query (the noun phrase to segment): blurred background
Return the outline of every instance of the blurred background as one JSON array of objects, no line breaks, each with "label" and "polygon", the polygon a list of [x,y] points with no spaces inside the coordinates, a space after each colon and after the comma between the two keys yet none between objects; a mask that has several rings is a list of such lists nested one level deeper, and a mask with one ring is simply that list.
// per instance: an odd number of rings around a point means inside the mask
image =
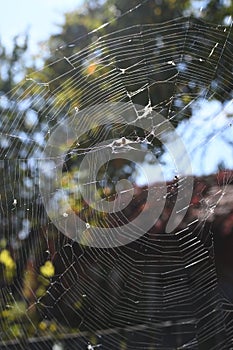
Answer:
[{"label": "blurred background", "polygon": [[[77,348],[91,350],[100,346],[104,349],[180,349],[186,344],[187,349],[230,349],[232,345],[233,265],[232,257],[233,241],[232,175],[233,165],[233,103],[232,25],[233,5],[231,0],[190,1],[158,0],[93,0],[83,1],[65,0],[17,1],[9,0],[2,5],[0,28],[0,253],[0,336],[2,349],[50,349],[57,350]],[[183,167],[178,174],[171,165],[171,158],[158,140],[152,140],[149,146],[142,143],[142,148],[149,147],[163,165],[167,175],[167,192],[165,209],[157,224],[138,241],[125,247],[104,251],[84,247],[61,234],[53,225],[45,213],[38,186],[38,165],[35,160],[40,158],[51,131],[64,117],[95,103],[129,101],[145,106],[152,104],[157,112],[169,119],[189,151],[192,164],[192,175]],[[108,218],[88,210],[82,198],[74,192],[75,185],[69,181],[77,175],[83,148],[88,151],[106,133],[114,138],[116,132],[134,142],[149,137],[140,130],[122,129],[109,131],[110,123],[104,130],[96,128],[82,138],[81,146],[71,145],[63,166],[65,190],[76,199],[72,202],[75,212],[88,220],[105,225]],[[133,204],[127,208],[127,219],[133,217],[145,202],[144,180],[139,176],[135,179],[135,165],[130,162],[115,161],[100,169],[99,193],[116,196],[115,182],[125,177],[134,182],[137,189]],[[178,236],[165,236],[164,231],[177,195],[177,183],[180,177],[186,178],[195,174],[193,197],[187,216],[177,229]],[[161,180],[153,163],[141,158],[151,183]],[[146,94],[141,88],[148,76],[151,83]],[[203,265],[192,266],[193,261],[203,261]],[[122,74],[129,66],[132,70],[122,78]],[[120,327],[126,331],[110,333]],[[100,338],[96,332],[105,329]],[[47,175],[50,180],[54,173]]]}]

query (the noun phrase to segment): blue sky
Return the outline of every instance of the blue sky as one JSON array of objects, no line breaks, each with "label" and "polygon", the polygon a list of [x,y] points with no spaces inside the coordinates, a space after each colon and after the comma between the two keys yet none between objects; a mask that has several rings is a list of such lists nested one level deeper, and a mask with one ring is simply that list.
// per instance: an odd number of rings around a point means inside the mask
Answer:
[{"label": "blue sky", "polygon": [[[163,143],[169,145],[170,150],[175,150],[170,153],[168,151],[164,153],[161,164],[153,165],[146,164],[143,168],[143,172],[139,173],[138,184],[144,185],[148,182],[152,182],[160,181],[161,177],[161,165],[162,163],[162,172],[169,180],[173,179],[175,175],[209,175],[217,172],[219,163],[226,169],[233,169],[233,149],[232,145],[233,135],[233,100],[229,100],[222,104],[216,100],[209,101],[203,100],[193,104],[193,113],[191,118],[182,121],[177,127],[176,132],[183,143],[184,147],[178,149],[174,141],[174,137],[171,138],[171,142]],[[187,166],[187,162],[184,162],[184,149],[188,156],[192,170]]]},{"label": "blue sky", "polygon": [[82,4],[82,0],[19,0],[7,0],[1,3],[0,32],[0,36],[2,43],[8,47],[11,46],[13,37],[18,34],[22,34],[29,28],[30,38],[29,47],[30,53],[37,53],[37,42],[48,39],[50,35],[57,32],[58,28],[57,24],[62,24],[64,19],[64,13],[74,10]]}]

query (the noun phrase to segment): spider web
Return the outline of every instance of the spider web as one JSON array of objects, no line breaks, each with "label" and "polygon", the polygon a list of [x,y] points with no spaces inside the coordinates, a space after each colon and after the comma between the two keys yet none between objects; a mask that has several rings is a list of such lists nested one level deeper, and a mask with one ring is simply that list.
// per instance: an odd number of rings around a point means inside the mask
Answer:
[{"label": "spider web", "polygon": [[[2,96],[1,105],[6,107],[1,117],[1,192],[2,252],[7,247],[16,261],[14,278],[1,284],[1,300],[2,348],[59,349],[67,348],[72,349],[229,349],[233,347],[232,292],[231,266],[225,271],[221,258],[221,234],[215,224],[219,219],[226,235],[232,232],[232,220],[224,219],[232,216],[232,174],[223,155],[222,168],[215,176],[192,179],[199,172],[192,163],[197,154],[202,156],[203,168],[219,140],[225,142],[226,154],[232,156],[232,53],[231,28],[215,25],[191,18],[180,18],[160,25],[137,25],[107,34],[101,32],[110,22],[72,43],[60,47],[54,54],[62,56],[38,72],[32,73],[7,96]],[[109,237],[105,238],[110,246],[99,247],[86,242],[92,228],[116,228],[116,232],[122,230],[130,237],[126,244],[113,245]],[[144,231],[134,219],[142,212],[150,213],[145,218],[154,217],[153,224]],[[201,106],[205,103],[209,107],[213,101],[220,101],[216,112],[201,116]],[[84,227],[66,224],[71,210],[84,221]],[[188,153],[194,171],[183,161],[185,148]],[[174,142],[175,127],[184,149]],[[186,197],[191,185],[192,196],[187,206]],[[107,212],[105,203],[109,208],[113,202],[116,207]],[[70,48],[73,53],[64,57],[64,52]],[[191,123],[196,113],[199,123]],[[95,202],[92,195],[93,191],[99,194]],[[210,133],[199,133],[206,126]],[[126,119],[117,119],[126,113]],[[172,221],[172,230],[166,229]],[[104,115],[104,123],[98,120]],[[82,235],[77,238],[77,230]],[[126,229],[128,223],[133,225]]]}]

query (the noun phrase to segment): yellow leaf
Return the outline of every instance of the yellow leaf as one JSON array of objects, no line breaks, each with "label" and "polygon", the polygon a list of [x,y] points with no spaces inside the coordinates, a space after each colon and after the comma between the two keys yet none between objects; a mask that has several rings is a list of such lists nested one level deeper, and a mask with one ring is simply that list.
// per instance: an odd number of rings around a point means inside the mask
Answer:
[{"label": "yellow leaf", "polygon": [[56,332],[57,328],[57,325],[55,323],[51,323],[50,327],[49,328],[50,331],[52,332]]},{"label": "yellow leaf", "polygon": [[45,331],[47,327],[47,326],[46,322],[42,321],[39,323],[39,328],[41,331]]},{"label": "yellow leaf", "polygon": [[10,329],[11,332],[14,338],[16,338],[21,336],[21,326],[17,324],[15,324],[11,326]]},{"label": "yellow leaf", "polygon": [[15,267],[15,263],[10,254],[9,250],[5,249],[3,249],[0,254],[0,262],[5,265],[6,268],[9,269],[13,270]]},{"label": "yellow leaf", "polygon": [[46,261],[44,265],[40,267],[40,271],[41,273],[44,277],[49,277],[47,278],[54,276],[55,270],[55,269],[52,262],[50,261]]}]

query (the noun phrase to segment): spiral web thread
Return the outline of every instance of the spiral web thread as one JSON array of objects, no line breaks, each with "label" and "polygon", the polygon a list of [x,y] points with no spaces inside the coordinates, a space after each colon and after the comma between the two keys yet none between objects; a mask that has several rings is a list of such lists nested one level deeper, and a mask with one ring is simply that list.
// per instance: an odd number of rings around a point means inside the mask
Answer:
[{"label": "spiral web thread", "polygon": [[[8,112],[1,116],[1,136],[5,143],[1,150],[1,217],[4,237],[16,248],[18,258],[17,277],[12,285],[3,286],[1,290],[1,311],[15,309],[19,311],[19,300],[23,300],[25,308],[21,313],[21,333],[20,340],[11,341],[11,321],[9,321],[9,333],[4,324],[1,332],[2,348],[25,348],[25,343],[30,336],[26,323],[30,325],[32,337],[38,336],[41,340],[30,339],[26,346],[33,349],[50,349],[54,341],[69,344],[69,349],[211,349],[230,349],[233,345],[232,300],[222,289],[217,278],[211,217],[231,187],[232,175],[226,175],[216,186],[215,193],[208,192],[202,195],[194,184],[194,192],[200,195],[198,207],[191,203],[187,216],[173,233],[164,233],[167,217],[175,203],[178,191],[185,192],[185,183],[191,174],[179,174],[178,184],[168,181],[165,207],[158,222],[138,239],[125,246],[106,249],[93,248],[81,245],[58,232],[43,210],[38,183],[37,165],[43,155],[43,148],[54,127],[68,116],[78,119],[78,111],[93,105],[107,102],[144,103],[143,111],[135,111],[137,119],[150,109],[162,115],[175,125],[179,122],[179,116],[189,116],[192,106],[200,99],[210,100],[214,97],[231,101],[231,93],[225,85],[225,81],[230,79],[232,64],[232,43],[230,39],[230,29],[187,18],[182,18],[158,25],[139,25],[101,36],[98,30],[91,33],[92,43],[75,53],[75,48],[80,42],[71,43],[58,49],[59,54],[72,46],[73,54],[54,61],[50,66],[30,75],[10,94],[11,104],[6,96],[2,103],[9,103]],[[39,294],[22,274],[24,268],[33,275],[39,274],[40,268],[47,260],[52,261],[55,267],[55,275],[51,277],[44,291]],[[37,326],[33,314],[36,307],[41,323],[48,325],[55,319],[59,334],[52,335],[59,340],[47,338]],[[108,140],[108,130],[102,129],[97,132],[94,140],[87,148],[80,146],[79,155],[83,156],[97,148],[99,140]],[[37,115],[38,120],[26,131],[18,132],[24,125],[28,108]],[[150,142],[157,137],[155,124],[151,124],[151,131],[147,133],[136,142]],[[60,74],[47,80],[45,72],[55,67]],[[230,127],[230,123],[218,131],[223,137]],[[143,186],[139,196],[145,197],[147,190]],[[60,93],[64,86],[67,93],[66,97]],[[118,140],[130,136],[120,133]],[[11,119],[11,112],[15,112],[18,118]],[[74,334],[66,335],[74,328]],[[136,194],[131,202],[138,200]],[[124,225],[124,214],[120,219]],[[30,230],[25,226],[29,222]],[[77,328],[81,333],[77,337]]]}]

